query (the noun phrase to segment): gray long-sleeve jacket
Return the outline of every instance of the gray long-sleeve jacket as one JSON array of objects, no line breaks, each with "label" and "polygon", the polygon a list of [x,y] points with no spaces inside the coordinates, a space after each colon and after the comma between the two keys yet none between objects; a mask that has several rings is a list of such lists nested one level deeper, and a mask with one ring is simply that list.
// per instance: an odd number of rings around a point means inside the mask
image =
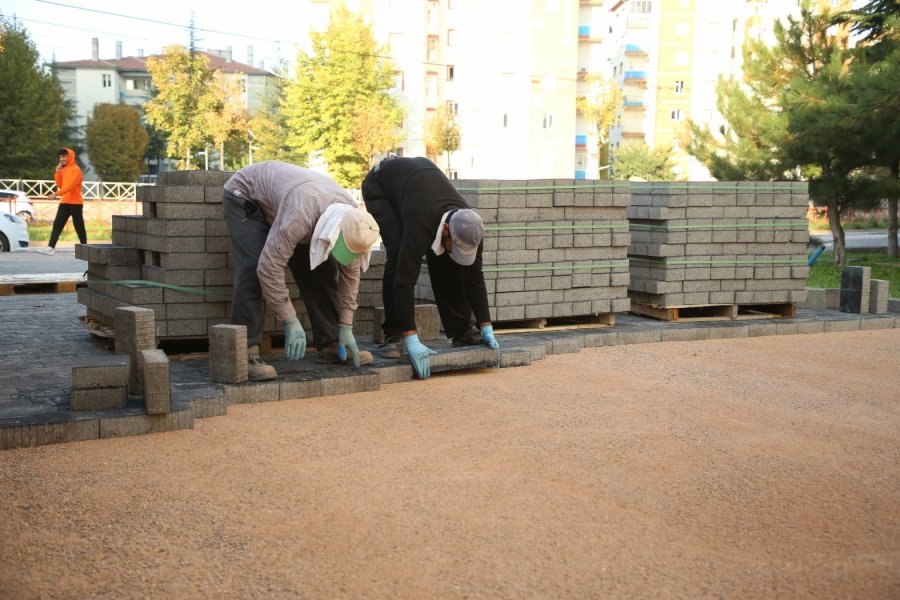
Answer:
[{"label": "gray long-sleeve jacket", "polygon": [[[257,267],[257,273],[265,300],[280,321],[296,316],[285,280],[285,269],[297,245],[309,245],[317,222],[331,204],[341,203],[356,207],[358,203],[340,186],[325,174],[279,161],[265,161],[242,168],[225,183],[225,189],[257,204],[271,227]],[[338,286],[338,315],[341,323],[351,324],[356,307],[360,275],[360,264],[358,260],[349,266],[339,265],[340,276]]]}]

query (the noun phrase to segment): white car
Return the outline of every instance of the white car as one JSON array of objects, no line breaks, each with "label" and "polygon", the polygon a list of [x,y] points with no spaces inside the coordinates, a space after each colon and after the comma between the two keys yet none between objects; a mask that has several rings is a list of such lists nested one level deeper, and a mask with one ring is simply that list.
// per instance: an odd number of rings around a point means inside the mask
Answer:
[{"label": "white car", "polygon": [[7,189],[0,189],[0,209],[4,209],[18,216],[25,222],[30,222],[34,217],[36,213],[30,199],[24,192]]},{"label": "white car", "polygon": [[27,225],[24,221],[14,214],[6,210],[0,210],[0,252],[5,252],[23,250],[29,248],[29,235]]}]

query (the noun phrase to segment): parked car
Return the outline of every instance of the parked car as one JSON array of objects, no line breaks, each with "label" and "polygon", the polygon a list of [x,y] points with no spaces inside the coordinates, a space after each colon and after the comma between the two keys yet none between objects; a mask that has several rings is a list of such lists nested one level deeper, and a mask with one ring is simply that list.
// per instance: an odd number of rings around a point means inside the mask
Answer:
[{"label": "parked car", "polygon": [[0,210],[0,252],[5,252],[23,250],[29,248],[29,235],[27,225],[24,221],[14,214],[6,210]]},{"label": "parked car", "polygon": [[36,213],[30,199],[24,192],[6,189],[0,190],[0,208],[5,209],[21,218],[25,222],[31,222]]}]

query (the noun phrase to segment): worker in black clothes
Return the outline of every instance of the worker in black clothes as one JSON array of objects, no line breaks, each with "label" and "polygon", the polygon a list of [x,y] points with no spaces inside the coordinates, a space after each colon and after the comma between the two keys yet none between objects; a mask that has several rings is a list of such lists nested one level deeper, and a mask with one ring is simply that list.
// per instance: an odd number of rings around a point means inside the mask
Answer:
[{"label": "worker in black clothes", "polygon": [[366,208],[377,222],[387,255],[382,289],[385,317],[383,328],[386,338],[382,357],[400,358],[402,340],[418,376],[423,379],[430,375],[429,356],[437,353],[421,343],[416,332],[414,290],[421,268],[422,256],[426,257],[432,287],[444,330],[455,346],[484,344],[491,348],[499,348],[492,327],[482,264],[484,226],[481,217],[469,207],[441,170],[426,157],[390,157],[383,160],[368,173],[362,184],[362,193]]}]

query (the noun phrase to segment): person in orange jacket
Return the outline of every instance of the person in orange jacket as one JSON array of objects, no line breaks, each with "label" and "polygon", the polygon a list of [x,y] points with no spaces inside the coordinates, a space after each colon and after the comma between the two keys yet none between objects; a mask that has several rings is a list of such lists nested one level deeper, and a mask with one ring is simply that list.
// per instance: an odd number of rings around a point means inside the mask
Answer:
[{"label": "person in orange jacket", "polygon": [[47,249],[39,249],[39,252],[50,255],[55,254],[55,246],[61,233],[70,216],[80,241],[80,243],[87,244],[87,238],[83,215],[83,201],[82,194],[83,174],[75,159],[75,154],[73,150],[68,148],[61,148],[58,153],[59,161],[54,176],[57,190],[46,197],[50,200],[59,198],[59,203]]}]

